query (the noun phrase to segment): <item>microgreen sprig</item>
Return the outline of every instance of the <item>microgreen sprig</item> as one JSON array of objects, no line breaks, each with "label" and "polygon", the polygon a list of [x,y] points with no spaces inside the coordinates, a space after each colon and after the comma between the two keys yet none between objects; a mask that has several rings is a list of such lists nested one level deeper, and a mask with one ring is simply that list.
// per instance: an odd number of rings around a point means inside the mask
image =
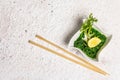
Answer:
[{"label": "microgreen sprig", "polygon": [[86,40],[87,42],[91,37],[91,36],[90,32],[94,22],[97,22],[97,19],[94,17],[93,17],[92,13],[91,13],[88,18],[84,21],[80,30],[82,33],[83,31],[86,37],[87,37]]}]

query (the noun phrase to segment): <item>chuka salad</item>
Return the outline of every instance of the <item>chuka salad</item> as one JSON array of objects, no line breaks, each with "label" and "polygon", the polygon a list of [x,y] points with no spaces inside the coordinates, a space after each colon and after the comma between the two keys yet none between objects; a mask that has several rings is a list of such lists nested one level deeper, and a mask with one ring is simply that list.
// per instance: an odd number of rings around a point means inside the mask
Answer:
[{"label": "chuka salad", "polygon": [[107,38],[106,37],[103,33],[100,32],[96,29],[95,29],[93,24],[98,21],[97,20],[94,16],[93,18],[92,12],[89,16],[83,23],[80,30],[80,34],[78,38],[74,41],[74,47],[79,48],[77,49],[83,50],[81,51],[85,53],[83,54],[85,54],[89,57],[93,59],[96,59],[98,54],[98,52],[102,47],[105,43]]}]

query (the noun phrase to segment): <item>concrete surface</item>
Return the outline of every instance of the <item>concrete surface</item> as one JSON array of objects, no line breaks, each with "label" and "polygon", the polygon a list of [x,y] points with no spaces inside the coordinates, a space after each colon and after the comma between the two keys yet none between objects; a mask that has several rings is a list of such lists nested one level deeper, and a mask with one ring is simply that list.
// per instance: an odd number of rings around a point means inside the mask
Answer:
[{"label": "concrete surface", "polygon": [[[120,78],[120,44],[120,21],[119,17],[120,13],[120,0],[0,0],[0,80],[119,80]],[[109,44],[101,53],[99,57],[100,61],[98,62],[91,62],[96,65],[100,67],[110,73],[110,76],[104,76],[87,69],[83,67],[63,59],[59,57],[48,52],[28,44],[28,40],[31,39],[35,41],[39,41],[40,43],[45,45],[49,47],[52,47],[43,42],[36,39],[34,38],[35,34],[38,34],[58,44],[66,49],[67,49],[67,46],[70,39],[77,30],[79,30],[79,27],[81,19],[86,16],[92,12],[94,16],[98,18],[99,21],[98,21],[97,25],[104,30],[113,35],[112,39]],[[58,49],[53,48],[56,50]]]}]

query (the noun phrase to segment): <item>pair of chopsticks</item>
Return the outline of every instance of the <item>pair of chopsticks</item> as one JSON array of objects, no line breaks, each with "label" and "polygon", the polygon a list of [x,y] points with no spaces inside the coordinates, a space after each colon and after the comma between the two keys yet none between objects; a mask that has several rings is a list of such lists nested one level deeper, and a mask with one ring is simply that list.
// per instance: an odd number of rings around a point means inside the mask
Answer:
[{"label": "pair of chopsticks", "polygon": [[43,49],[48,51],[59,56],[64,58],[70,61],[82,66],[94,71],[104,75],[108,75],[109,74],[99,68],[88,62],[80,57],[79,57],[76,55],[72,53],[67,50],[65,50],[65,49],[50,41],[38,35],[35,36],[35,37],[48,43],[49,44],[50,44],[55,47],[63,51],[73,57],[77,59],[78,60],[73,59],[58,52],[46,47],[35,42],[31,40],[27,41],[30,43],[31,43],[31,44]]}]

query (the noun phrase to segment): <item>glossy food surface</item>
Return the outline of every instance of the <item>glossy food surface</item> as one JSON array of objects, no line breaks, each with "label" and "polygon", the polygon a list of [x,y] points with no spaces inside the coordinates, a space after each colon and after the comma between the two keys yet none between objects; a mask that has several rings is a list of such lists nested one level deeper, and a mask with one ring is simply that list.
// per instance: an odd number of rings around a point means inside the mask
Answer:
[{"label": "glossy food surface", "polygon": [[106,37],[105,35],[101,33],[97,30],[93,28],[92,27],[90,34],[94,34],[90,37],[92,38],[96,37],[100,39],[101,41],[99,44],[94,47],[92,47],[92,48],[88,46],[88,42],[84,40],[85,36],[84,32],[83,31],[74,43],[74,47],[75,47],[81,50],[89,57],[93,59],[97,58],[97,54],[98,52],[104,44],[105,43],[107,38]]}]

